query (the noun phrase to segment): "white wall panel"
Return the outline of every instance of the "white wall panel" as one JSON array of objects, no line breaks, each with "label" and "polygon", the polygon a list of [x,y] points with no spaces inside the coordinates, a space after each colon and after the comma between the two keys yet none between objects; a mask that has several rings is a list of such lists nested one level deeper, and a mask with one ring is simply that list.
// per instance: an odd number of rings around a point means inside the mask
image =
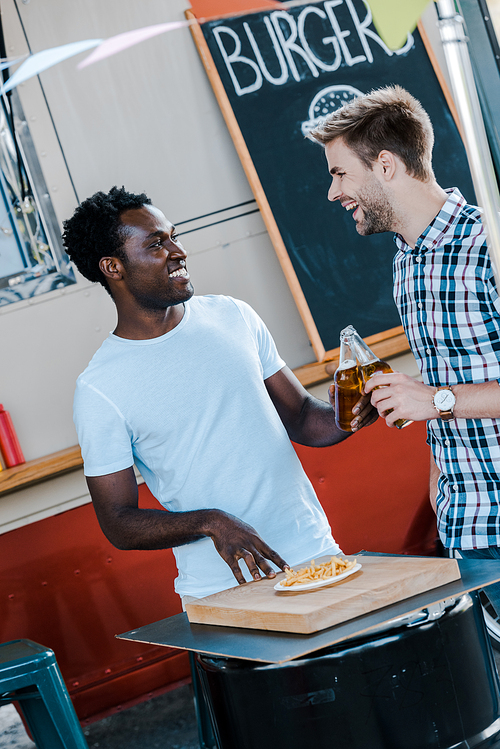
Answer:
[{"label": "white wall panel", "polygon": [[0,400],[11,414],[26,459],[30,460],[76,444],[77,440],[72,420],[72,403],[75,381],[105,337],[115,324],[116,315],[114,306],[103,288],[84,283],[80,288],[71,287],[19,303],[0,308],[0,331],[2,364],[0,368]]},{"label": "white wall panel", "polygon": [[[251,198],[251,192],[188,30],[183,28],[144,42],[111,58],[79,71],[75,66],[87,53],[64,62],[42,73],[40,79],[80,200],[99,189],[106,190],[114,184],[124,184],[132,191],[146,190],[157,204],[172,215],[187,218]],[[6,0],[4,14],[19,13],[30,48],[34,52],[78,40],[109,37],[135,28],[184,18],[183,12],[187,5],[183,0],[144,0],[140,3],[117,0],[31,0],[26,4],[18,0]],[[22,40],[8,43],[10,54],[17,54]]]}]

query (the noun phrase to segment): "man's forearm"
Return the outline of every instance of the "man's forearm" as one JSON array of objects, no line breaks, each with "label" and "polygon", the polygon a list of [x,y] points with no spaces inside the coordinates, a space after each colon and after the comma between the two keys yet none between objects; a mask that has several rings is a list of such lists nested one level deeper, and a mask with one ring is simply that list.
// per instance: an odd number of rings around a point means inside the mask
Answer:
[{"label": "man's forearm", "polygon": [[[439,418],[438,413],[433,404],[433,399],[436,388],[413,379],[407,375],[395,372],[390,374],[378,374],[373,376],[367,385],[367,390],[371,392],[372,402],[386,419],[388,424],[392,425],[396,419],[404,418],[416,421],[422,421]],[[453,410],[454,418],[476,419],[491,418],[500,418],[500,385],[495,381],[480,383],[471,383],[450,385],[457,401]]]},{"label": "man's forearm", "polygon": [[[454,418],[474,419],[493,418],[500,418],[500,387],[497,381],[491,381],[483,383],[470,383],[451,385],[456,401],[453,411]],[[426,413],[426,419],[432,419],[437,417],[438,413],[432,402],[433,397],[436,391],[436,387],[428,386],[428,399]]]},{"label": "man's forearm", "polygon": [[109,541],[118,548],[124,550],[148,550],[167,549],[193,542],[203,537],[210,535],[218,510],[209,509],[186,512],[171,512],[153,509],[128,507],[122,508],[112,516],[105,517],[102,512],[97,512],[98,519],[102,529]]},{"label": "man's forearm", "polygon": [[316,447],[322,447],[332,445],[342,441],[352,434],[339,429],[335,421],[335,414],[331,406],[325,402],[310,398],[304,404],[300,416],[295,423],[287,425],[287,431],[291,440],[299,444]]},{"label": "man's forearm", "polygon": [[455,418],[477,419],[488,418],[500,418],[500,387],[497,381],[491,381],[486,383],[474,384],[460,384],[451,386],[456,398],[454,413]]},{"label": "man's forearm", "polygon": [[[337,427],[335,421],[335,414],[331,392],[328,393],[332,400],[330,404],[311,396],[288,368],[284,368],[265,380],[266,387],[273,403],[291,440],[300,444],[317,447],[332,445],[342,441],[351,435],[351,432],[344,432]],[[353,431],[372,423],[377,417],[376,411],[371,406],[369,397],[363,395],[356,406],[358,410],[353,413]]]},{"label": "man's forearm", "polygon": [[148,550],[165,549],[187,544],[204,537],[211,539],[218,553],[231,569],[237,582],[242,584],[245,580],[238,562],[242,559],[254,579],[260,579],[261,572],[270,577],[276,575],[270,562],[283,570],[287,565],[286,561],[259,536],[255,529],[240,519],[222,510],[211,508],[182,512],[172,512],[156,509],[139,508],[138,503],[138,489],[133,467],[110,474],[86,477],[97,517],[102,531],[113,545],[122,550]]},{"label": "man's forearm", "polygon": [[263,574],[269,577],[274,577],[275,573],[269,561],[281,569],[288,567],[287,562],[275,551],[264,542],[252,527],[226,512],[215,509],[198,510],[181,513],[175,513],[158,510],[134,508],[121,508],[114,518],[114,522],[101,524],[101,528],[113,545],[122,550],[151,550],[177,547],[207,536],[211,539],[218,553],[231,569],[237,582],[241,584],[246,582],[239,565],[239,559],[243,560],[253,578],[259,580]]}]

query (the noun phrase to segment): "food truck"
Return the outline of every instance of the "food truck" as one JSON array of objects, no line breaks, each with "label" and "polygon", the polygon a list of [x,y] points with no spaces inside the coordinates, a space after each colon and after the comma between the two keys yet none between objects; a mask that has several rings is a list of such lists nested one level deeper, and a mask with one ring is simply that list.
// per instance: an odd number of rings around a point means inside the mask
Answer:
[{"label": "food truck", "polygon": [[[389,79],[415,48],[429,81],[409,61],[407,73],[439,92],[439,105],[451,113],[446,123],[457,132],[432,2],[397,55],[377,37],[364,3],[349,0],[280,9],[278,2],[254,15],[255,2],[193,2],[190,16],[187,0],[67,3],[63,0],[1,0],[4,81],[29,57],[79,42],[96,42],[27,78],[3,95],[1,113],[0,204],[0,401],[11,417],[26,462],[0,471],[1,642],[26,637],[53,649],[79,719],[87,723],[181,685],[192,677],[185,651],[115,639],[115,635],[179,613],[182,606],[172,587],[176,572],[172,551],[119,551],[106,540],[98,525],[87,489],[71,411],[75,381],[116,322],[114,305],[102,286],[89,283],[70,264],[61,244],[62,223],[85,197],[116,185],[147,194],[179,229],[197,294],[224,294],[245,300],[259,313],[273,334],[281,355],[309,391],[325,400],[337,362],[340,330],[352,322],[380,357],[389,360],[393,369],[419,375],[392,304],[390,262],[392,240],[365,250],[357,265],[326,198],[328,177],[320,149],[308,142],[297,188],[290,181],[285,131],[272,130],[277,116],[272,103],[282,93],[294,101],[296,86],[303,85],[300,111],[281,108],[294,122],[288,155],[295,160],[308,126],[329,107],[379,81],[378,64]],[[442,554],[428,497],[429,451],[422,422],[401,430],[388,430],[382,420],[333,449],[295,448],[330,520],[336,540],[347,555],[361,551],[433,556]],[[307,230],[312,236],[324,223],[329,251],[342,250],[344,258],[325,269],[324,236],[307,241],[287,229],[308,199],[308,158],[318,172],[317,216]],[[91,65],[77,67],[97,44],[109,38],[162,23],[170,27]],[[138,475],[141,507],[160,507]],[[218,46],[221,56],[218,70],[209,74],[206,51],[213,55]],[[237,30],[231,14],[241,8],[252,15]],[[270,150],[277,155],[281,174],[268,168]],[[455,165],[470,181],[464,156]],[[316,39],[329,23],[329,42]]]}]

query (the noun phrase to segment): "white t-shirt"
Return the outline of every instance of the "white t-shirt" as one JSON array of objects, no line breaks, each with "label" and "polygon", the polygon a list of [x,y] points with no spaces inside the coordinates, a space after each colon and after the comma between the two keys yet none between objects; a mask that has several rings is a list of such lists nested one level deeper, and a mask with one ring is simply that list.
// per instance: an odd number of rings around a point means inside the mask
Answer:
[{"label": "white t-shirt", "polygon": [[[264,323],[246,303],[223,296],[194,297],[186,303],[183,319],[171,332],[150,340],[129,340],[110,334],[77,381],[74,405],[74,417],[87,476],[107,475],[130,467],[134,462],[155,498],[168,510],[179,512],[210,508],[225,510],[253,526],[265,542],[293,566],[325,553],[340,553],[326,518],[264,385],[264,381],[285,366]],[[178,594],[202,597],[236,585],[232,571],[218,554],[211,539],[206,538],[174,548],[178,571],[175,587]],[[241,565],[249,580],[246,564]]]}]

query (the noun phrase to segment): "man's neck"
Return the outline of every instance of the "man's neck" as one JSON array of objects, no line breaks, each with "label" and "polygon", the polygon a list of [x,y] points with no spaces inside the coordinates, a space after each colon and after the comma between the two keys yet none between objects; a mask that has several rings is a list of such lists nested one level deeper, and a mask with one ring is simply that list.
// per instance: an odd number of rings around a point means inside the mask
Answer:
[{"label": "man's neck", "polygon": [[447,193],[434,181],[430,183],[424,183],[412,178],[397,195],[397,205],[394,231],[400,234],[413,250],[419,237],[439,213],[447,199]]},{"label": "man's neck", "polygon": [[121,309],[117,304],[118,318],[118,322],[113,334],[122,338],[134,340],[145,340],[159,337],[173,330],[181,321],[184,315],[185,307],[184,303],[166,308],[165,310],[154,310],[136,309],[132,312],[128,309]]}]

